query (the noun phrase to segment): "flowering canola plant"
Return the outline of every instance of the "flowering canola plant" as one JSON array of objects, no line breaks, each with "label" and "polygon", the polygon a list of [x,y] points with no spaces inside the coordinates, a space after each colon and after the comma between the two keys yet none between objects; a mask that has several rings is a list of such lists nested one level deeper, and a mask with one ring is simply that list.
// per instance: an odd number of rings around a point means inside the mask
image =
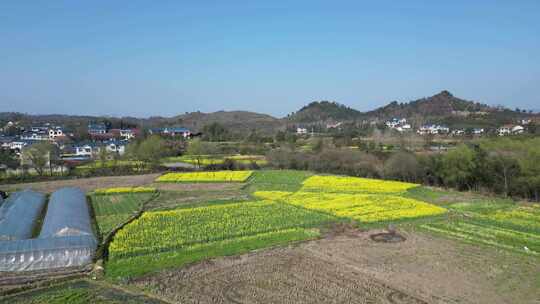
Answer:
[{"label": "flowering canola plant", "polygon": [[431,204],[408,198],[393,195],[373,194],[334,193],[328,192],[311,192],[301,191],[293,193],[292,192],[270,191],[259,191],[254,193],[255,196],[263,199],[281,201],[313,210],[322,211],[339,217],[350,218],[363,222],[368,223],[438,215],[446,213],[446,209]]},{"label": "flowering canola plant", "polygon": [[388,181],[375,179],[340,176],[332,176],[316,175],[309,178],[303,182],[303,190],[319,190],[323,189],[327,192],[358,192],[381,193],[395,193],[404,192],[408,190],[420,186],[416,184],[394,181]]},{"label": "flowering canola plant", "polygon": [[129,224],[117,233],[109,248],[111,259],[181,249],[194,244],[212,242],[294,228],[310,228],[334,220],[333,216],[307,210],[283,203],[266,201],[255,201],[175,210],[150,212],[145,213],[137,220]]},{"label": "flowering canola plant", "polygon": [[156,189],[152,187],[117,187],[113,188],[104,188],[96,189],[93,194],[101,195],[114,194],[135,193],[151,193],[156,192]]},{"label": "flowering canola plant", "polygon": [[161,182],[243,182],[247,180],[251,175],[253,171],[210,171],[208,172],[199,172],[177,173],[168,173],[158,177],[156,181]]}]

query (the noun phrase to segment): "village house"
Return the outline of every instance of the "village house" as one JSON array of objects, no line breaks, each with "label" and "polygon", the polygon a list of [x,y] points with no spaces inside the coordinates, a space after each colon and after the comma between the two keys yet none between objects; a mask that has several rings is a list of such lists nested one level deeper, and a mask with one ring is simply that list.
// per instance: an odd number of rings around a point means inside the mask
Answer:
[{"label": "village house", "polygon": [[138,133],[138,130],[136,129],[121,129],[120,132],[120,137],[125,140],[129,140],[135,138]]},{"label": "village house", "polygon": [[501,136],[510,135],[512,131],[513,125],[504,125],[500,127],[499,127],[497,131],[498,135]]},{"label": "village house", "polygon": [[149,130],[150,135],[151,134],[158,134],[166,136],[181,136],[185,138],[186,138],[190,137],[192,133],[189,129],[181,127],[165,127],[163,128],[154,128]]},{"label": "village house", "polygon": [[523,126],[519,125],[517,125],[512,128],[512,134],[520,134],[524,133],[525,130]]},{"label": "village house", "polygon": [[304,128],[298,127],[296,131],[296,133],[301,135],[303,134],[307,134],[308,132],[307,128]]},{"label": "village house", "polygon": [[91,135],[103,135],[107,133],[107,129],[106,125],[102,123],[97,123],[99,124],[89,124],[88,127],[88,133]]},{"label": "village house", "polygon": [[126,149],[127,141],[111,140],[110,141],[100,142],[88,142],[80,143],[74,146],[74,155],[81,157],[91,157],[91,158],[95,157],[100,153],[101,149],[106,149],[107,152],[111,153],[115,153],[119,155],[123,155]]},{"label": "village house", "polygon": [[417,131],[418,135],[425,135],[430,134],[434,135],[439,134],[446,134],[450,132],[450,130],[448,127],[439,125],[425,125],[420,127]]},{"label": "village house", "polygon": [[452,130],[451,134],[454,136],[460,136],[465,135],[465,130],[463,129],[456,129]]},{"label": "village house", "polygon": [[34,140],[38,141],[45,140],[49,140],[49,136],[48,131],[42,130],[32,129],[32,131],[27,131],[22,133],[20,137],[21,140]]},{"label": "village house", "polygon": [[406,119],[404,118],[392,118],[394,119],[385,122],[385,124],[388,128],[393,129],[394,129],[400,132],[404,132],[412,130],[412,126],[409,124],[408,124]]},{"label": "village house", "polygon": [[54,140],[58,138],[61,138],[66,137],[62,128],[58,126],[55,127],[52,127],[48,129],[48,135],[50,140]]},{"label": "village house", "polygon": [[481,135],[483,134],[485,130],[482,128],[474,128],[472,131],[473,134],[476,135]]},{"label": "village house", "polygon": [[497,131],[499,136],[514,135],[516,135],[524,133],[525,129],[523,126],[519,125],[517,125],[507,124],[500,127],[499,127]]}]

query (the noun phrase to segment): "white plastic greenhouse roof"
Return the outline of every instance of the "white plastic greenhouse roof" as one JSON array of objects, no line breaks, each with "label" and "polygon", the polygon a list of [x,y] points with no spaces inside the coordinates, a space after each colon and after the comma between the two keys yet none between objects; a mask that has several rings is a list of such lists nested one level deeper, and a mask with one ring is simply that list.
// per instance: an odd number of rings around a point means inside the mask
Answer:
[{"label": "white plastic greenhouse roof", "polygon": [[38,238],[68,236],[93,235],[90,216],[89,209],[84,192],[78,188],[63,188],[56,191],[51,195],[43,225]]},{"label": "white plastic greenhouse roof", "polygon": [[[20,239],[0,240],[0,271],[24,271],[50,269],[85,265],[91,263],[98,243],[92,231],[89,209],[84,192],[77,188],[62,188],[51,195],[41,232],[38,238],[28,239],[31,235],[32,229],[45,201],[45,196],[35,192],[27,191],[14,194],[0,208],[4,210],[2,214],[3,218],[10,218],[13,206],[27,206],[38,201],[37,198],[41,198],[41,207],[33,209],[38,210],[33,218],[23,214],[13,220],[9,226],[1,225],[2,229],[13,229],[18,232],[23,227],[31,227],[25,233],[27,239]],[[23,212],[28,212],[27,208],[22,208]],[[12,200],[17,202],[12,204]]]},{"label": "white plastic greenhouse roof", "polygon": [[35,223],[41,212],[45,203],[45,195],[29,190],[24,190],[26,191],[17,192],[11,195],[4,203],[0,205],[0,241],[28,239],[28,238],[32,237],[32,233]]}]

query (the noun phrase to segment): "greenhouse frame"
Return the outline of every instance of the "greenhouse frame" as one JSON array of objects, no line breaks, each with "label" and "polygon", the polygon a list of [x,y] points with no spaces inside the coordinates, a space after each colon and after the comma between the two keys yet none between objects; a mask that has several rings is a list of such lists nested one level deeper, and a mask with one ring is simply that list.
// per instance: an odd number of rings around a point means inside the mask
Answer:
[{"label": "greenhouse frame", "polygon": [[32,237],[32,233],[35,227],[35,223],[42,211],[45,204],[45,195],[31,190],[27,190],[25,191],[17,192],[10,196],[4,203],[0,205],[0,241],[18,240],[27,239]]},{"label": "greenhouse frame", "polygon": [[[0,241],[0,271],[25,271],[44,270],[87,265],[91,263],[97,246],[97,241],[93,233],[88,205],[84,191],[77,188],[62,188],[51,195],[39,237],[32,239],[21,239],[5,241]],[[20,197],[21,193],[16,193],[11,196]]]}]

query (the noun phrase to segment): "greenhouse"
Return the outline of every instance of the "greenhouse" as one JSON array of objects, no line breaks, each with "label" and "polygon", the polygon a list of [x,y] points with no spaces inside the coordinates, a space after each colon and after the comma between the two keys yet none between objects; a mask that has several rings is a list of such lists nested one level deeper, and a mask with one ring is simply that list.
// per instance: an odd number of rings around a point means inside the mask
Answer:
[{"label": "greenhouse", "polygon": [[3,204],[0,201],[0,241],[17,240],[28,239],[32,237],[33,230],[34,230],[36,221],[42,211],[45,204],[45,195],[29,190],[13,193]]},{"label": "greenhouse", "polygon": [[[77,188],[63,188],[53,193],[50,198],[41,231],[37,239],[21,239],[5,241],[0,241],[0,271],[18,271],[41,270],[87,265],[92,262],[93,256],[97,246],[97,241],[92,231],[89,209],[84,192]],[[17,222],[15,226],[20,226]],[[23,200],[24,204],[28,203]]]},{"label": "greenhouse", "polygon": [[51,195],[44,221],[39,237],[41,238],[68,236],[93,235],[90,216],[89,209],[84,192],[77,188],[62,188]]}]

